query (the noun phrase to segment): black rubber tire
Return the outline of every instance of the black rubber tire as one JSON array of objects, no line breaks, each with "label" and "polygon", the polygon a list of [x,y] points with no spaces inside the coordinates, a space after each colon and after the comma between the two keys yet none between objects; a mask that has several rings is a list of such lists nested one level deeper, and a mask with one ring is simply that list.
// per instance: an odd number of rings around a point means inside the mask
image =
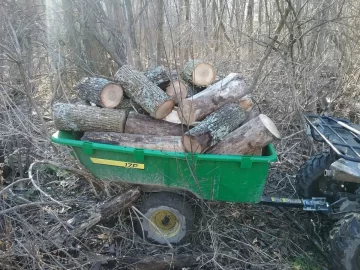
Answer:
[{"label": "black rubber tire", "polygon": [[301,198],[323,197],[325,194],[321,192],[319,183],[323,180],[325,180],[324,171],[330,167],[330,166],[336,159],[335,155],[331,153],[320,153],[312,157],[303,164],[299,170],[296,177],[296,186],[298,194]]},{"label": "black rubber tire", "polygon": [[[160,244],[168,244],[166,243],[177,244],[184,242],[188,236],[189,232],[193,230],[194,222],[194,211],[188,202],[186,197],[170,192],[159,192],[155,193],[146,194],[143,198],[139,207],[139,209],[148,219],[141,216],[140,221],[135,224],[135,232],[142,237],[144,236],[148,241]],[[153,229],[149,222],[151,216],[155,211],[159,211],[161,210],[171,211],[174,215],[175,214],[179,222],[179,231],[173,236],[164,239],[164,236],[159,235],[157,231]]]},{"label": "black rubber tire", "polygon": [[360,270],[360,214],[352,213],[347,215],[336,223],[330,233],[329,242],[330,249],[329,252],[329,257],[330,269],[339,270],[339,269],[346,270]]}]

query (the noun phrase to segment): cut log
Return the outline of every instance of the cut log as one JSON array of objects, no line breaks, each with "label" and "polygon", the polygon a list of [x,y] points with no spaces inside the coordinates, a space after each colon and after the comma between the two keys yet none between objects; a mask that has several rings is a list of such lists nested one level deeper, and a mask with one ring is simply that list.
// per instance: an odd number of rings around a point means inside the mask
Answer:
[{"label": "cut log", "polygon": [[159,66],[153,69],[147,70],[144,74],[148,79],[162,89],[167,87],[169,85],[170,81],[170,77],[168,73],[168,72],[164,66]]},{"label": "cut log", "polygon": [[251,110],[247,111],[246,112],[246,117],[244,121],[244,123],[250,121],[250,120],[255,118],[259,115],[259,111],[257,109],[253,108]]},{"label": "cut log", "polygon": [[128,98],[124,98],[121,102],[115,109],[130,111],[134,111],[138,113],[147,113],[141,106],[134,101]]},{"label": "cut log", "polygon": [[101,143],[108,144],[119,145],[128,147],[149,149],[152,150],[170,151],[175,152],[183,152],[184,150],[181,141],[181,136],[159,136],[149,135],[131,134],[127,134],[111,132],[106,133],[102,132],[85,132],[81,140]]},{"label": "cut log", "polygon": [[193,85],[189,84],[191,85],[188,85],[188,93],[187,98],[191,97],[197,94],[206,89],[206,87],[200,87]]},{"label": "cut log", "polygon": [[188,88],[186,84],[183,80],[172,80],[169,84],[165,89],[166,94],[174,99],[176,104],[181,100],[186,98],[188,94]]},{"label": "cut log", "polygon": [[208,86],[214,82],[216,77],[216,72],[213,66],[210,64],[200,60],[190,60],[185,64],[183,73],[183,77],[185,81],[195,85],[198,86]]},{"label": "cut log", "polygon": [[91,102],[99,106],[109,108],[113,108],[117,106],[121,101],[123,97],[123,90],[121,86],[112,82],[102,78],[90,77],[85,77],[73,88],[78,91],[78,94],[80,98],[88,102]]},{"label": "cut log", "polygon": [[128,65],[124,65],[119,69],[115,75],[116,80],[120,82],[126,94],[137,103],[154,118],[161,119],[165,118],[172,110],[175,104],[174,100],[167,96],[162,89],[161,89],[144,76],[141,72],[135,70]]},{"label": "cut log", "polygon": [[179,105],[179,109],[178,111],[179,117],[184,124],[190,125],[196,121],[199,121],[203,119],[208,115],[226,104],[236,102],[249,93],[248,88],[243,78],[240,74],[236,73],[232,73],[224,79],[214,84],[207,88],[203,91],[193,96],[193,97],[182,100]]},{"label": "cut log", "polygon": [[185,133],[182,139],[184,147],[187,152],[192,152],[201,153],[205,151],[210,147],[214,145],[221,140],[227,135],[231,132],[236,129],[242,124],[246,117],[245,110],[241,108],[238,104],[233,103],[231,104],[227,104],[222,107],[208,116],[201,122],[196,126],[190,130]]},{"label": "cut log", "polygon": [[251,154],[250,152],[250,155],[257,156],[262,156],[262,154],[263,148],[257,148],[259,149],[255,149]]},{"label": "cut log", "polygon": [[180,119],[179,118],[177,111],[178,110],[172,110],[172,112],[167,116],[163,119],[164,121],[177,124],[181,124],[182,123]]},{"label": "cut log", "polygon": [[252,98],[250,94],[246,95],[239,100],[239,106],[245,110],[247,112],[251,111],[253,107],[254,104],[253,103]]},{"label": "cut log", "polygon": [[209,153],[215,154],[244,155],[252,155],[257,149],[262,148],[274,141],[280,139],[280,134],[277,128],[271,119],[264,114],[260,114],[260,115],[241,126],[234,131],[229,134],[220,142],[210,149]]},{"label": "cut log", "polygon": [[122,110],[116,110],[91,106],[77,105],[70,104],[64,103],[58,103],[53,106],[53,117],[56,128],[60,130],[69,131],[90,131],[88,130],[106,131],[123,132],[125,124],[126,118],[126,111]]},{"label": "cut log", "polygon": [[125,133],[138,134],[148,135],[169,136],[180,136],[184,134],[187,130],[186,126],[172,123],[161,120],[155,119],[149,116],[144,115],[133,112],[129,112],[125,126]]}]

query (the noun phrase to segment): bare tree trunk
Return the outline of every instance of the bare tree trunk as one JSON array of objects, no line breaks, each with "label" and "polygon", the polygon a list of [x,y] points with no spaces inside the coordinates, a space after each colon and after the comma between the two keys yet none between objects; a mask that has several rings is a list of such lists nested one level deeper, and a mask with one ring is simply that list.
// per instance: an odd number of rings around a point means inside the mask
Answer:
[{"label": "bare tree trunk", "polygon": [[251,37],[249,41],[248,51],[250,58],[253,54],[253,41],[252,39],[253,29],[254,13],[253,15],[254,4],[254,0],[249,0],[247,8],[247,16],[246,20],[247,28],[247,34]]},{"label": "bare tree trunk", "polygon": [[263,23],[262,19],[263,13],[262,15],[263,11],[263,0],[259,0],[258,17],[258,34],[261,35],[262,31],[262,23]]},{"label": "bare tree trunk", "polygon": [[135,67],[138,69],[142,69],[142,64],[139,55],[139,51],[136,39],[136,34],[135,32],[133,12],[132,1],[130,0],[125,0],[125,6],[128,19],[128,29],[131,45],[133,53],[133,56],[135,60]]},{"label": "bare tree trunk", "polygon": [[157,0],[157,9],[158,13],[157,18],[158,22],[157,23],[157,34],[158,32],[157,39],[157,50],[156,63],[157,65],[161,65],[162,63],[162,59],[164,55],[164,51],[165,49],[163,44],[164,42],[164,0]]},{"label": "bare tree trunk", "polygon": [[[191,28],[190,27],[190,0],[186,0],[184,1],[185,7],[185,24],[187,29]],[[192,43],[191,34],[189,34],[188,43],[188,44],[185,49],[184,60],[184,61],[188,61],[190,58],[190,51],[192,48]]]},{"label": "bare tree trunk", "polygon": [[203,24],[204,34],[206,42],[208,41],[208,35],[207,24],[207,20],[206,3],[208,1],[204,0],[199,1],[201,2],[202,14]]},{"label": "bare tree trunk", "polygon": [[264,55],[259,64],[254,76],[254,78],[249,91],[252,92],[255,88],[257,84],[261,74],[262,69],[270,54],[272,50],[274,45],[278,38],[285,24],[285,22],[290,11],[290,7],[287,7],[287,8],[279,23],[275,32],[275,34],[272,40],[265,50]]}]

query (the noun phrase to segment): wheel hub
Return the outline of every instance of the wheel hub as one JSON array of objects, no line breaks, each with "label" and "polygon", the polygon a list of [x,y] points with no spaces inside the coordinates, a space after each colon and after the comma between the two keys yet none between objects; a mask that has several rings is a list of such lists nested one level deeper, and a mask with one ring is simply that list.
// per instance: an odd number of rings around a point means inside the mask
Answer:
[{"label": "wheel hub", "polygon": [[151,223],[150,225],[152,226],[155,233],[166,237],[171,237],[175,235],[179,232],[180,228],[180,224],[179,220],[175,214],[172,211],[168,210],[158,210],[151,215],[150,219]]}]

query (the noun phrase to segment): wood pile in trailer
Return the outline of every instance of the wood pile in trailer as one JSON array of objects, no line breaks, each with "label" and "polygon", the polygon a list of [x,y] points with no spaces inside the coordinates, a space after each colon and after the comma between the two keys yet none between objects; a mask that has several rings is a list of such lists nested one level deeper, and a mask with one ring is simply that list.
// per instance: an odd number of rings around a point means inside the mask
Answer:
[{"label": "wood pile in trailer", "polygon": [[[81,104],[55,103],[53,107],[53,117],[58,130],[84,132],[81,140],[86,141],[162,151],[202,153],[225,155],[261,155],[263,148],[274,141],[280,139],[280,134],[272,120],[267,116],[259,113],[255,107],[248,87],[242,75],[238,73],[232,73],[221,79],[217,77],[215,67],[207,62],[199,60],[190,60],[184,67],[182,72],[168,70],[162,66],[142,72],[134,69],[128,65],[122,66],[116,73],[113,80],[93,77],[83,78],[74,88],[78,93],[78,97],[85,102]],[[94,106],[85,105],[91,102]]]}]

